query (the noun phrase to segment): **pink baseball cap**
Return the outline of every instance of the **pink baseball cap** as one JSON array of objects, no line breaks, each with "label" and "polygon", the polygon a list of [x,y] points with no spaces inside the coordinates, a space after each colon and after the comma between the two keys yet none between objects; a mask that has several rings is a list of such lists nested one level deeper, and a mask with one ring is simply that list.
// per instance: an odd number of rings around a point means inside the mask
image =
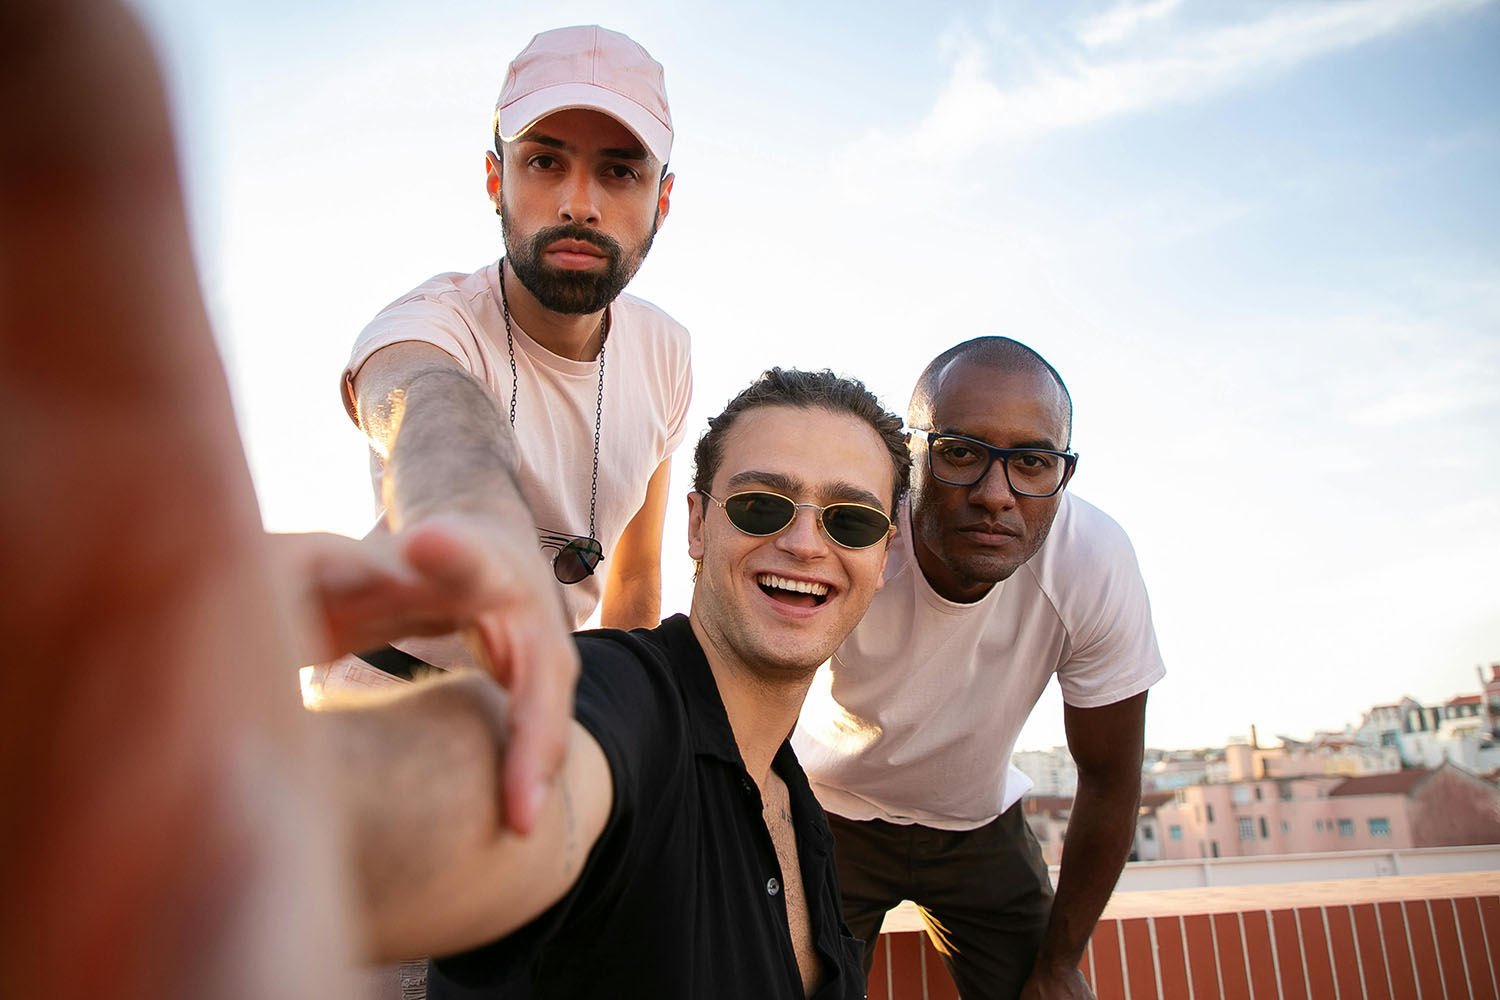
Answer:
[{"label": "pink baseball cap", "polygon": [[611,116],[631,131],[660,163],[668,162],[673,136],[662,67],[640,45],[625,35],[594,25],[560,28],[537,34],[510,65],[496,107],[496,127],[502,141],[512,141],[544,117],[563,109],[593,109]]}]

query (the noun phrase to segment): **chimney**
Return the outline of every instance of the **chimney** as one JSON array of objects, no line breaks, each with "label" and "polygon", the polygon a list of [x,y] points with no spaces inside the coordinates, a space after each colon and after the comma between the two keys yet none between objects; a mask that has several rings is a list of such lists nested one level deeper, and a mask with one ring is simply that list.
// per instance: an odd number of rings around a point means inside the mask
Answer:
[{"label": "chimney", "polygon": [[[1250,728],[1251,740],[1251,745],[1253,749],[1259,749],[1258,739],[1256,727],[1253,723]],[[1500,665],[1497,665],[1497,669],[1500,669]]]}]

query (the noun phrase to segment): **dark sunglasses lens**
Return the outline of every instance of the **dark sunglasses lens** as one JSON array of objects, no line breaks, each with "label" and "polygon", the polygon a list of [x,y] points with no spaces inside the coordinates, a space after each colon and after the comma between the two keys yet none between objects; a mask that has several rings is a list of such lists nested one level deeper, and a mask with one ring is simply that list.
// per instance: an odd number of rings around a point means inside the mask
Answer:
[{"label": "dark sunglasses lens", "polygon": [[834,504],[826,508],[823,514],[823,524],[830,537],[840,544],[855,549],[868,547],[879,542],[888,534],[891,523],[879,510],[855,504]]},{"label": "dark sunglasses lens", "polygon": [[576,538],[561,548],[553,563],[554,576],[560,583],[569,584],[580,582],[593,574],[602,557],[602,548],[597,540],[590,538]]},{"label": "dark sunglasses lens", "polygon": [[747,492],[732,496],[724,502],[724,509],[729,519],[740,531],[757,536],[771,535],[785,528],[794,519],[796,508],[792,501],[776,494],[760,492]]}]

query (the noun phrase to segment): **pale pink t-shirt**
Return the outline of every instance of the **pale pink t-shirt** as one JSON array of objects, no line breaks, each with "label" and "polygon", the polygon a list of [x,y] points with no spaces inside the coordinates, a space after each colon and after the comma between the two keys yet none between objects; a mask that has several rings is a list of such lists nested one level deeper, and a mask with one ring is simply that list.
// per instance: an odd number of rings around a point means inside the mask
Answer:
[{"label": "pale pink t-shirt", "polygon": [[[595,575],[573,585],[559,585],[571,627],[581,627],[599,604],[607,563],[624,529],[643,503],[650,477],[681,443],[692,389],[689,336],[686,329],[650,303],[622,294],[610,307],[599,459],[596,529],[606,560]],[[515,420],[521,490],[540,531],[587,536],[599,371],[598,359],[582,362],[557,356],[530,338],[512,319],[518,387]],[[439,347],[487,385],[499,399],[502,415],[510,411],[511,381],[496,262],[472,274],[449,273],[436,276],[383,309],[358,337],[343,379],[343,400],[351,419],[355,419],[352,381],[362,364],[379,349],[399,342],[420,341]],[[372,451],[371,466],[377,506],[381,495],[382,459]],[[539,557],[550,560],[555,551],[538,547]]]},{"label": "pale pink t-shirt", "polygon": [[1056,675],[1065,703],[1082,708],[1103,707],[1139,694],[1165,675],[1146,592],[1129,539],[1116,522],[1089,504],[1065,492],[1048,538],[1035,556],[977,602],[960,605],[934,592],[913,555],[908,505],[899,510],[900,534],[891,548],[884,581],[863,620],[816,675],[793,737],[793,746],[824,809],[848,819],[914,823],[947,831],[982,827],[1018,800],[1032,783],[1009,763],[1015,740],[1045,686]]}]

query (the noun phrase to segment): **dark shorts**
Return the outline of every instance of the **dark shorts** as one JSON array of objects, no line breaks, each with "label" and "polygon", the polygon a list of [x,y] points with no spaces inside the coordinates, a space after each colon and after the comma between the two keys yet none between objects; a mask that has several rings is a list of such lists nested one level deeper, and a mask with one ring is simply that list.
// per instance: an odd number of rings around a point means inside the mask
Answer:
[{"label": "dark shorts", "polygon": [[1052,887],[1040,849],[1018,803],[986,826],[970,831],[943,831],[917,825],[897,825],[878,820],[855,822],[830,814],[846,921],[855,936],[866,942],[865,972],[869,974],[881,923],[886,912],[906,898],[918,905],[931,938],[965,1000],[1015,1000],[1027,978],[1045,930],[1052,898]]}]

